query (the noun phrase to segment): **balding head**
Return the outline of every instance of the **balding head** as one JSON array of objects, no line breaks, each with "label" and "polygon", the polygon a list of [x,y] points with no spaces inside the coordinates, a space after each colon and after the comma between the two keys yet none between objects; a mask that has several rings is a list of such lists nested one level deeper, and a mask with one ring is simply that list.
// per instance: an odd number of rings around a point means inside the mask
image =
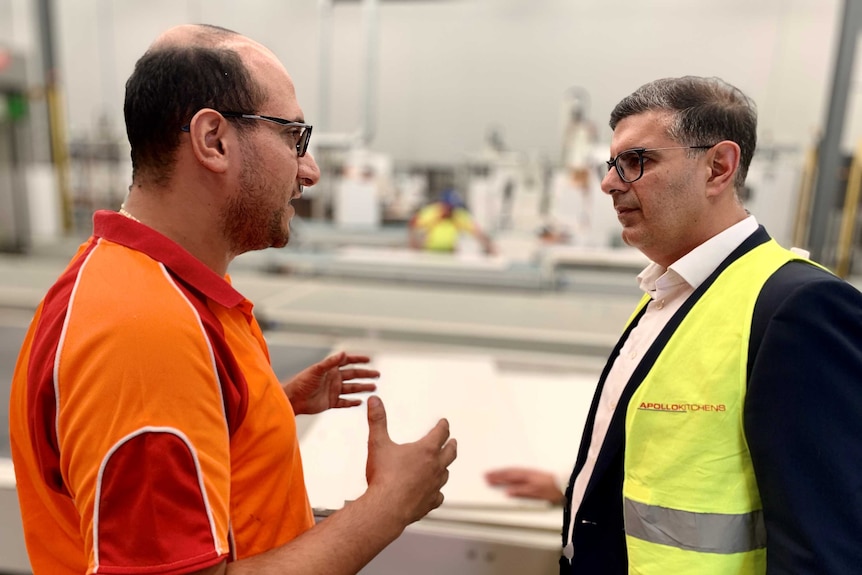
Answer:
[{"label": "balding head", "polygon": [[[256,111],[263,105],[266,95],[249,63],[261,55],[269,60],[271,53],[262,46],[235,32],[220,27],[205,25],[182,25],[170,29],[158,37],[136,64],[134,71],[127,82],[124,111],[133,167],[134,183],[146,182],[158,186],[164,186],[172,174],[175,163],[175,154],[182,134],[181,130],[199,109],[208,108],[223,111]],[[237,124],[238,131],[246,128],[241,124]]]},{"label": "balding head", "polygon": [[154,40],[149,49],[150,50],[175,46],[184,46],[193,45],[213,48],[231,41],[245,37],[234,31],[222,27],[205,24],[186,24],[173,27],[167,30]]},{"label": "balding head", "polygon": [[239,54],[245,66],[253,74],[267,66],[273,66],[284,71],[283,66],[271,50],[259,43],[234,31],[219,26],[204,24],[186,24],[174,27],[164,32],[154,41],[148,50],[155,50],[195,46],[213,49],[231,50]]}]

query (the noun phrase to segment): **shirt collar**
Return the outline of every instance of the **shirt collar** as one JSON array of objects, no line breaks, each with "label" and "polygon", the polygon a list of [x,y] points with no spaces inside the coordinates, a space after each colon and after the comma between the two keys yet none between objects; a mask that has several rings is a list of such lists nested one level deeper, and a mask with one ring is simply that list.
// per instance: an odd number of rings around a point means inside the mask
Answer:
[{"label": "shirt collar", "polygon": [[143,253],[163,264],[175,275],[189,285],[203,293],[208,298],[225,307],[232,308],[246,301],[245,297],[232,287],[227,278],[218,275],[178,244],[152,229],[116,212],[105,210],[99,210],[94,215],[94,236],[98,237]]},{"label": "shirt collar", "polygon": [[638,276],[639,285],[646,293],[652,293],[659,289],[667,289],[685,282],[693,289],[697,289],[733,250],[743,243],[759,226],[753,214],[707,240],[666,268],[652,261]]}]

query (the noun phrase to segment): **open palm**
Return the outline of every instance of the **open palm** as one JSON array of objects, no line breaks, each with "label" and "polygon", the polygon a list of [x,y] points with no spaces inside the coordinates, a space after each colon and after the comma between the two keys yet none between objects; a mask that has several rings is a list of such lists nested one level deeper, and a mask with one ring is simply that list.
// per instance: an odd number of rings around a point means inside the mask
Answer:
[{"label": "open palm", "polygon": [[331,408],[345,408],[361,405],[361,400],[341,396],[373,391],[377,386],[373,383],[347,383],[357,379],[370,379],[379,377],[379,372],[371,369],[347,366],[369,363],[370,358],[363,355],[350,355],[345,352],[340,352],[310,366],[295,376],[284,385],[284,389],[293,406],[296,414],[316,414]]}]

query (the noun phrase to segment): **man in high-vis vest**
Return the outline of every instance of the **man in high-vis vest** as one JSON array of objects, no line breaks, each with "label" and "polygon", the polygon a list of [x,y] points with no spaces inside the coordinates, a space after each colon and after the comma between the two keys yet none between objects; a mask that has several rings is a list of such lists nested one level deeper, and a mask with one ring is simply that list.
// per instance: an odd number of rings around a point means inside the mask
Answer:
[{"label": "man in high-vis vest", "polygon": [[611,159],[601,187],[613,202],[625,243],[642,251],[653,262],[637,277],[644,294],[600,376],[566,494],[562,539],[561,573],[670,575],[789,574],[844,574],[862,571],[862,293],[797,252],[781,248],[745,209],[739,197],[756,144],[756,105],[741,91],[716,78],[683,77],[653,81],[622,100],[611,113]]}]

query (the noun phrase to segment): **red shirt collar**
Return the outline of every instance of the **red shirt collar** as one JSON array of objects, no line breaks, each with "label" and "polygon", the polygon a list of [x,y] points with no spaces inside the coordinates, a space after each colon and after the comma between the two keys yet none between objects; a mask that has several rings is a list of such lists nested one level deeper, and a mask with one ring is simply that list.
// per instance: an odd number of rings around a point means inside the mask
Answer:
[{"label": "red shirt collar", "polygon": [[101,210],[94,213],[94,230],[93,235],[143,253],[155,260],[162,263],[175,275],[210,299],[225,307],[234,307],[246,301],[245,297],[232,287],[227,279],[217,274],[178,244],[145,225],[113,211]]}]

